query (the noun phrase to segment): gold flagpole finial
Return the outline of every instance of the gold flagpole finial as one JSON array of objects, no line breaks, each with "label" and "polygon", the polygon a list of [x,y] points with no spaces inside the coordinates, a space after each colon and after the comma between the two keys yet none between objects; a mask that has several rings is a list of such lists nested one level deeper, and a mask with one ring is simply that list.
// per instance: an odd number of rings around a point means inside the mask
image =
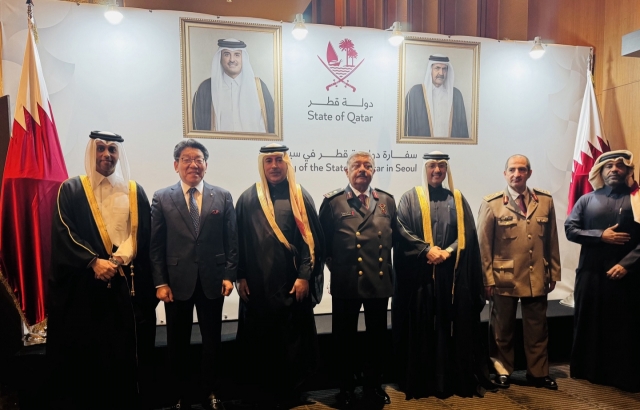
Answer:
[{"label": "gold flagpole finial", "polygon": [[28,24],[31,29],[33,33],[34,39],[35,42],[38,43],[38,35],[37,30],[33,16],[33,10],[34,4],[32,0],[27,0],[26,2],[27,6]]}]

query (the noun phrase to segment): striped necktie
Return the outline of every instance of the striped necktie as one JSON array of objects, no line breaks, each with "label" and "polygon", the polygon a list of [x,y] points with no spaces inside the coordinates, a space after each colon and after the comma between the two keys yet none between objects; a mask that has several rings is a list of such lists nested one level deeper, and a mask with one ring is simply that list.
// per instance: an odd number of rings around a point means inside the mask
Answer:
[{"label": "striped necktie", "polygon": [[199,218],[200,218],[198,206],[195,197],[196,187],[192,187],[188,190],[189,196],[189,211],[195,231],[197,237],[199,230]]}]

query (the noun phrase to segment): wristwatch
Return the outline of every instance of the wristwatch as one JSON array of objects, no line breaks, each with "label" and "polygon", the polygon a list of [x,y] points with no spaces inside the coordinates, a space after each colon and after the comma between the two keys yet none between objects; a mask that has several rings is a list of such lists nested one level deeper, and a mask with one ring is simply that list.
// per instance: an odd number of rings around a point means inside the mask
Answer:
[{"label": "wristwatch", "polygon": [[118,267],[122,264],[117,260],[117,259],[112,256],[108,259],[109,261],[110,262]]},{"label": "wristwatch", "polygon": [[449,247],[448,247],[444,250],[447,251],[450,255],[454,252],[453,248]]}]

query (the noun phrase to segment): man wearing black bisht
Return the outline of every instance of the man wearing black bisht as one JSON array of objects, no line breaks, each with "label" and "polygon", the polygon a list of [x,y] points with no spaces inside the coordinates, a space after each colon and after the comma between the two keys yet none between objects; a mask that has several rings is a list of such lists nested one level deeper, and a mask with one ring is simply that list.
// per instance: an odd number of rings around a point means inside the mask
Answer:
[{"label": "man wearing black bisht", "polygon": [[[492,389],[486,365],[487,355],[480,336],[480,313],[485,305],[482,268],[473,214],[466,200],[458,190],[454,190],[452,177],[448,164],[449,155],[436,151],[424,155],[423,185],[408,191],[401,197],[397,212],[400,239],[395,251],[396,278],[392,312],[394,344],[399,370],[399,386],[408,399],[431,396],[446,397],[455,394],[465,397],[476,395],[483,396],[487,388]],[[441,186],[448,174],[448,189]]]},{"label": "man wearing black bisht", "polygon": [[51,409],[138,409],[137,364],[150,361],[148,355],[152,353],[155,328],[155,297],[150,275],[148,256],[150,231],[150,208],[148,199],[142,187],[129,179],[129,168],[121,136],[112,133],[93,131],[88,142],[85,158],[86,174],[66,180],[60,187],[53,221],[52,238],[52,271],[49,281],[49,312],[47,354],[49,360]]},{"label": "man wearing black bisht", "polygon": [[574,336],[570,367],[572,378],[586,379],[593,383],[608,385],[632,392],[640,392],[640,304],[637,299],[640,292],[640,193],[633,176],[634,172],[633,156],[630,151],[620,150],[604,153],[598,158],[589,175],[589,180],[595,191],[582,196],[576,203],[565,223],[566,238],[582,245],[576,274],[575,291]]},{"label": "man wearing black bisht", "polygon": [[237,287],[241,298],[237,337],[241,359],[243,382],[249,385],[246,399],[261,408],[284,408],[299,401],[300,388],[306,377],[316,369],[318,364],[318,348],[313,306],[321,301],[323,281],[323,238],[314,203],[307,191],[296,184],[294,168],[287,153],[288,147],[276,143],[261,148],[258,160],[260,180],[241,195],[236,205],[240,254]]}]

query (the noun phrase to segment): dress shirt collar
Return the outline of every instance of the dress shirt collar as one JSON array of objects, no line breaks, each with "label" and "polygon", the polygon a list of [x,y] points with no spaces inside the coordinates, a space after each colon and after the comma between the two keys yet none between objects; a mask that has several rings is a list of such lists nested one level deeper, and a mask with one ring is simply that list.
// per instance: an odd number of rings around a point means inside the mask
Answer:
[{"label": "dress shirt collar", "polygon": [[356,189],[350,184],[349,185],[355,196],[356,197],[357,197],[361,194],[363,194],[367,197],[369,197],[371,192],[371,186],[369,186],[365,192],[361,192]]},{"label": "dress shirt collar", "polygon": [[[188,190],[192,187],[182,182],[184,181],[180,181],[183,193],[185,196],[188,195]],[[199,184],[196,186],[195,187],[198,192],[202,195],[203,191],[204,184],[204,180],[201,180]]]},{"label": "dress shirt collar", "polygon": [[119,182],[120,178],[116,176],[115,172],[110,175],[106,177],[103,175],[98,173],[97,172],[95,177],[96,185],[96,186],[92,188],[95,189],[102,184],[103,180],[107,180],[111,186],[114,186]]},{"label": "dress shirt collar", "polygon": [[[509,186],[507,187],[508,191],[513,200],[517,203],[517,200],[520,194]],[[525,205],[529,203],[529,190],[527,186],[524,192],[523,191]]]}]

